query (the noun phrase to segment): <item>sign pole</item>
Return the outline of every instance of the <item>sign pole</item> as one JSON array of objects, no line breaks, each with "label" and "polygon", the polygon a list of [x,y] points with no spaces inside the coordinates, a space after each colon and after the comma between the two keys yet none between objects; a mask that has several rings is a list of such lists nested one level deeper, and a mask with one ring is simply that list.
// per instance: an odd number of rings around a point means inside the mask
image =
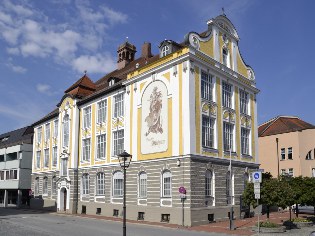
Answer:
[{"label": "sign pole", "polygon": [[259,206],[259,199],[257,199],[258,213],[258,235],[260,231],[260,222],[259,215],[260,217]]}]

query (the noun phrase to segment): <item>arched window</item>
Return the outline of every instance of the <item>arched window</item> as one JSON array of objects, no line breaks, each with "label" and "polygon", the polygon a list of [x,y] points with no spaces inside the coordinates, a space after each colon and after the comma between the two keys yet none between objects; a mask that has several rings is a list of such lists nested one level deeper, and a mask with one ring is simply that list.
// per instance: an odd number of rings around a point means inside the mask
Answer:
[{"label": "arched window", "polygon": [[57,182],[56,176],[53,176],[52,181],[52,194],[54,194],[55,195],[57,191],[57,184],[56,180]]},{"label": "arched window", "polygon": [[208,170],[206,170],[205,175],[205,196],[207,197],[211,197],[213,196],[212,181],[213,176],[212,171]]},{"label": "arched window", "polygon": [[171,197],[172,183],[172,176],[170,171],[169,170],[165,170],[162,175],[162,197]]},{"label": "arched window", "polygon": [[35,180],[34,185],[34,189],[35,195],[39,195],[39,177],[36,177]]},{"label": "arched window", "polygon": [[105,174],[102,172],[101,172],[97,174],[96,179],[96,195],[105,195]]},{"label": "arched window", "polygon": [[43,194],[47,195],[48,193],[48,177],[44,177],[43,182]]},{"label": "arched window", "polygon": [[83,174],[82,177],[82,194],[85,195],[89,194],[89,174]]},{"label": "arched window", "polygon": [[113,197],[122,197],[123,195],[123,181],[124,181],[123,177],[123,173],[120,171],[118,171],[113,174],[113,189],[112,193]]},{"label": "arched window", "polygon": [[63,121],[63,147],[68,147],[69,143],[69,130],[70,132],[69,127],[70,129],[69,124],[69,115],[65,115]]},{"label": "arched window", "polygon": [[147,196],[147,174],[145,172],[141,172],[139,175],[139,197],[142,198],[146,198]]}]

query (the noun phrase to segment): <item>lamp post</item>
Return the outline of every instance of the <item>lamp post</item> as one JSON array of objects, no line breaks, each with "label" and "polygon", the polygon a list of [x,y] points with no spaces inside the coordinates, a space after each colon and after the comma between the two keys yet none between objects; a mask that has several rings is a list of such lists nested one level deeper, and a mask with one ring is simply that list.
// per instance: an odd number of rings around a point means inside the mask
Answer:
[{"label": "lamp post", "polygon": [[126,169],[129,167],[132,157],[133,156],[125,151],[118,155],[119,163],[121,167],[122,168],[123,168],[124,179],[123,186],[123,236],[126,236]]}]

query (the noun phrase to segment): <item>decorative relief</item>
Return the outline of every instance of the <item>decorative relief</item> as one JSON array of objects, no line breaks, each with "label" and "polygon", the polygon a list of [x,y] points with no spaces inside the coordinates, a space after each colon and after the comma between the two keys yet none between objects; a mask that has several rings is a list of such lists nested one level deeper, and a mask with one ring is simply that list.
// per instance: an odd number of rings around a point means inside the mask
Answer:
[{"label": "decorative relief", "polygon": [[162,81],[156,80],[149,85],[146,89],[143,94],[142,100],[142,104],[141,145],[141,152],[144,154],[154,153],[166,151],[168,147],[168,111],[167,94],[167,90],[166,86]]},{"label": "decorative relief", "polygon": [[120,117],[118,118],[113,118],[112,121],[112,129],[114,130],[118,128],[119,127],[124,127],[124,117]]},{"label": "decorative relief", "polygon": [[251,126],[251,117],[243,115],[241,117],[241,126],[243,127],[250,128]]},{"label": "decorative relief", "polygon": [[194,32],[189,33],[187,37],[186,35],[186,42],[187,42],[194,48],[198,50],[200,49],[200,42],[205,42],[209,40],[211,38],[212,32],[213,31],[209,30],[206,35],[207,36],[203,37],[198,34]]},{"label": "decorative relief", "polygon": [[208,103],[204,103],[202,106],[202,113],[209,116],[216,116],[217,112],[217,105],[213,102],[206,102]]},{"label": "decorative relief", "polygon": [[224,120],[229,122],[231,123],[235,123],[235,117],[236,115],[234,110],[228,109],[224,109],[223,112],[223,118]]},{"label": "decorative relief", "polygon": [[101,124],[97,124],[96,128],[96,132],[99,133],[105,133],[106,131],[106,123],[99,123]]}]

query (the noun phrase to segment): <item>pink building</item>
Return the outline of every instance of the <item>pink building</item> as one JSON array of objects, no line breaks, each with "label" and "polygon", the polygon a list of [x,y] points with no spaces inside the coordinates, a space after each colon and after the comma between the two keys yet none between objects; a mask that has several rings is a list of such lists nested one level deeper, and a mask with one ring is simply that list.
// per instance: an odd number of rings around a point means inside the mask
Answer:
[{"label": "pink building", "polygon": [[258,130],[259,150],[259,161],[261,165],[260,168],[266,172],[270,172],[275,177],[284,174],[295,176],[301,176],[315,177],[315,126],[302,120],[297,117],[289,116],[278,116],[259,126]]}]

